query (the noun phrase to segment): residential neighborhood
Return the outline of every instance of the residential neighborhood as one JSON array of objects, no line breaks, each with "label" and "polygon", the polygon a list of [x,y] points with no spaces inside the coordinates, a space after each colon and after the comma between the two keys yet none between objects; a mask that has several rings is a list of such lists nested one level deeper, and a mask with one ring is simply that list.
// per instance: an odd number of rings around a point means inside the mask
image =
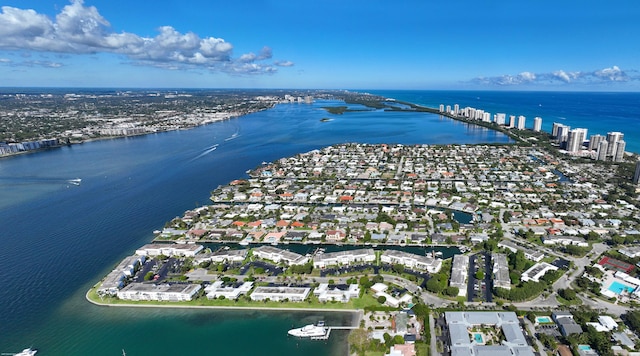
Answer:
[{"label": "residential neighborhood", "polygon": [[[621,328],[632,319],[640,297],[640,244],[640,215],[634,195],[611,195],[612,165],[597,162],[574,164],[571,159],[553,156],[533,146],[341,144],[262,164],[247,175],[211,192],[211,204],[190,210],[168,222],[164,228],[155,232],[155,242],[141,247],[112,271],[94,291],[103,298],[137,301],[151,300],[233,306],[259,302],[265,307],[311,304],[323,308],[354,308],[364,302],[367,308],[391,308],[409,316],[418,304],[434,312],[420,314],[411,332],[398,332],[397,320],[388,328],[368,327],[367,340],[381,340],[397,354],[403,348],[428,347],[431,354],[458,355],[491,352],[524,355],[558,353],[567,348],[581,355],[632,354],[640,343],[633,326]],[[427,337],[429,346],[405,346]],[[363,325],[380,320],[376,311]],[[611,336],[605,342],[592,329]],[[438,315],[438,310],[456,310]]]}]

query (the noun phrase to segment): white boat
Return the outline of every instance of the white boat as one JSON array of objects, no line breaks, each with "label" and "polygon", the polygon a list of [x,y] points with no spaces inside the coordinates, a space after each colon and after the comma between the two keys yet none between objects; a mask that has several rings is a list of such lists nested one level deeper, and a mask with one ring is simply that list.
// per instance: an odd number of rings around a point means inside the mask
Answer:
[{"label": "white boat", "polygon": [[15,356],[33,356],[36,354],[37,350],[30,348],[26,348],[28,349],[25,349],[21,352],[14,355]]},{"label": "white boat", "polygon": [[289,335],[302,338],[315,337],[321,337],[326,335],[326,327],[324,326],[324,322],[320,321],[317,325],[310,324],[302,327],[289,330],[288,333]]}]

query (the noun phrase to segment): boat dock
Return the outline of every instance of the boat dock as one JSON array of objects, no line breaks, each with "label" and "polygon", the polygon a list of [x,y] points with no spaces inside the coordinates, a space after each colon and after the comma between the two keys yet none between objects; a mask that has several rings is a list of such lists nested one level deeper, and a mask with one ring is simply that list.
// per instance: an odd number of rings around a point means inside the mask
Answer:
[{"label": "boat dock", "polygon": [[325,340],[329,339],[332,329],[339,330],[352,330],[360,328],[356,326],[330,326],[332,327],[327,327],[327,329],[325,335],[321,336],[314,336],[309,339],[313,340]]}]

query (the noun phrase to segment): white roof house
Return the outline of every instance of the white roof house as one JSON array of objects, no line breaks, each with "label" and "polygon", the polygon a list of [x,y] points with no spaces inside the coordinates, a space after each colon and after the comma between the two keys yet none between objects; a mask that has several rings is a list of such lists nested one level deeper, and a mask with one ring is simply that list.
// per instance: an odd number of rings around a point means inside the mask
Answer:
[{"label": "white roof house", "polygon": [[286,250],[279,249],[271,246],[261,246],[254,249],[253,252],[253,256],[260,258],[269,260],[273,261],[277,263],[284,262],[290,265],[301,265],[305,264],[309,260],[306,256]]},{"label": "white roof house", "polygon": [[205,248],[201,245],[197,244],[162,244],[156,243],[154,244],[148,244],[141,247],[136,250],[136,255],[149,256],[157,256],[161,255],[168,256],[185,256],[190,257],[194,256]]},{"label": "white roof house", "polygon": [[123,300],[144,301],[144,300],[148,301],[152,300],[157,301],[169,301],[173,302],[178,301],[190,301],[203,287],[199,284],[158,284],[136,283],[132,283],[117,292],[117,297]]},{"label": "white roof house", "polygon": [[554,271],[559,269],[552,265],[545,262],[536,263],[536,264],[523,273],[522,272],[521,279],[523,281],[529,281],[531,280],[539,283],[539,279],[543,276],[549,271],[554,270]]},{"label": "white roof house", "polygon": [[227,299],[231,299],[235,300],[242,294],[246,294],[250,291],[253,286],[253,282],[245,282],[239,286],[229,285],[225,286],[223,281],[217,281],[210,285],[205,288],[205,292],[208,299],[214,299],[223,296]]},{"label": "white roof house", "polygon": [[279,286],[275,287],[259,287],[255,288],[251,295],[251,299],[255,301],[260,301],[268,299],[274,301],[282,301],[286,299],[290,301],[296,302],[300,302],[305,300],[308,296],[311,291],[311,288],[301,287],[290,287]]},{"label": "white roof house", "polygon": [[431,273],[435,273],[439,271],[442,265],[442,260],[431,255],[423,256],[417,255],[395,250],[385,250],[381,256],[381,260],[383,263],[396,264],[401,264],[409,268],[414,268],[422,270],[426,270]]},{"label": "white roof house", "polygon": [[356,262],[373,262],[376,258],[375,251],[372,249],[356,249],[358,250],[341,251],[316,255],[313,259],[314,268],[322,268],[333,265],[349,265]]},{"label": "white roof house", "polygon": [[332,301],[339,301],[344,303],[348,302],[351,298],[355,298],[359,297],[360,291],[360,287],[356,284],[352,284],[348,285],[347,289],[341,289],[337,287],[330,287],[327,283],[323,283],[314,289],[313,294],[317,296],[319,301],[323,302]]}]

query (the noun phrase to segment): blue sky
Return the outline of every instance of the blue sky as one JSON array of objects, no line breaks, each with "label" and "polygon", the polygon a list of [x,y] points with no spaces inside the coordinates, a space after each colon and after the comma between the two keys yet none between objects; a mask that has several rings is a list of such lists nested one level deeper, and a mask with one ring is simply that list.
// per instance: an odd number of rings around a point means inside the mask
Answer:
[{"label": "blue sky", "polygon": [[636,1],[540,1],[528,2],[508,0],[466,1],[378,1],[374,0],[306,1],[260,0],[245,1],[101,0],[4,0],[0,13],[0,86],[119,87],[408,89],[554,90],[640,91],[640,4]]}]

